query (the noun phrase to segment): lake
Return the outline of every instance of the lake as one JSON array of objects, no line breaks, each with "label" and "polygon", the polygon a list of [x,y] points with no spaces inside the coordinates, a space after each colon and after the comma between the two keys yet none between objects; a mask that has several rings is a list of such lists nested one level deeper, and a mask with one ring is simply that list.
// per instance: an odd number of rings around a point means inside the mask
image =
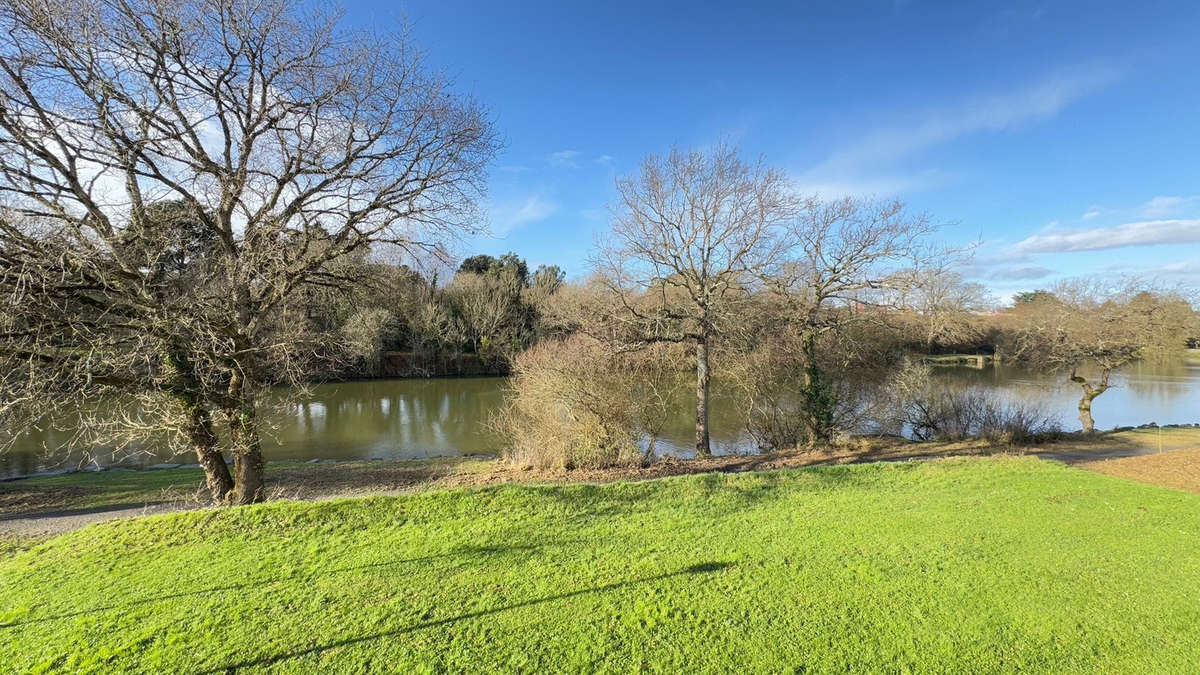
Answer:
[{"label": "lake", "polygon": [[[407,458],[499,452],[497,440],[486,424],[491,413],[504,403],[504,378],[463,378],[422,380],[396,379],[330,383],[313,386],[306,401],[278,407],[263,416],[269,422],[263,450],[268,460]],[[1200,352],[1191,352],[1187,357],[1168,363],[1138,363],[1113,377],[1114,388],[1097,398],[1092,409],[1098,429],[1153,423],[1200,423]],[[1038,401],[1059,414],[1065,429],[1078,429],[1075,407],[1079,390],[1062,375],[1035,373],[1004,365],[981,368],[953,367],[938,368],[936,376],[956,385],[992,387],[1004,396],[1025,401]],[[47,454],[43,448],[59,445],[59,438],[50,432],[28,431],[21,434],[15,446],[0,456],[0,476],[12,476],[87,465],[80,450]],[[753,451],[731,406],[717,395],[711,421],[715,453]],[[692,452],[693,411],[682,403],[668,424],[658,448],[661,453],[688,456]],[[136,452],[115,457],[109,452],[97,452],[101,464],[141,467],[163,462],[193,463],[193,456],[174,456],[152,443]]]}]

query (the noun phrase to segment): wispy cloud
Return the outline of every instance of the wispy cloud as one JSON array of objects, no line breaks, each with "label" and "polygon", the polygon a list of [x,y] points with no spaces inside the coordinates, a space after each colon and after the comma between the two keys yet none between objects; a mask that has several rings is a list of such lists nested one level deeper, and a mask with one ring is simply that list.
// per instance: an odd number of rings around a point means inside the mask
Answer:
[{"label": "wispy cloud", "polygon": [[598,156],[594,161],[594,162],[601,165],[607,165],[611,164],[614,158],[609,155],[606,154]]},{"label": "wispy cloud", "polygon": [[1081,215],[1081,220],[1091,220],[1101,216],[1112,218],[1162,219],[1185,216],[1200,206],[1200,195],[1158,195],[1135,207],[1117,208],[1110,208],[1096,205],[1090,207]]},{"label": "wispy cloud", "polygon": [[552,153],[547,156],[547,162],[552,166],[570,168],[578,168],[579,165],[578,160],[581,154],[579,151],[571,150],[562,150]]},{"label": "wispy cloud", "polygon": [[1161,270],[1166,273],[1173,276],[1192,277],[1200,278],[1200,257],[1195,259],[1172,262],[1162,266]]},{"label": "wispy cloud", "polygon": [[909,175],[875,176],[823,176],[814,172],[807,172],[794,178],[794,187],[803,194],[816,194],[828,198],[835,198],[845,196],[889,196],[926,189],[945,183],[953,179],[947,174],[933,169]]},{"label": "wispy cloud", "polygon": [[514,230],[527,224],[543,220],[551,216],[559,210],[559,205],[538,195],[531,195],[523,200],[512,204],[492,207],[492,234],[496,236],[505,236]]},{"label": "wispy cloud", "polygon": [[1190,208],[1200,204],[1200,196],[1156,196],[1141,205],[1139,212],[1142,217],[1156,219],[1179,215]]},{"label": "wispy cloud", "polygon": [[1041,279],[1050,276],[1056,272],[1049,268],[1038,266],[1022,266],[996,270],[990,275],[990,279],[999,280],[1016,281]]},{"label": "wispy cloud", "polygon": [[1117,69],[1106,67],[1090,67],[1061,71],[1025,87],[997,94],[976,96],[957,105],[925,114],[921,120],[913,124],[875,130],[864,135],[857,141],[838,149],[817,166],[797,176],[800,185],[840,187],[861,191],[864,187],[875,193],[889,193],[935,185],[947,175],[933,170],[912,174],[889,171],[887,167],[925,151],[973,134],[1005,132],[1055,117],[1071,104],[1116,82],[1122,74]]},{"label": "wispy cloud", "polygon": [[1014,248],[1018,253],[1051,253],[1089,251],[1160,244],[1183,244],[1200,242],[1200,219],[1185,220],[1173,219],[1135,222],[1114,226],[1062,231],[1047,230],[1029,237],[1017,243]]}]

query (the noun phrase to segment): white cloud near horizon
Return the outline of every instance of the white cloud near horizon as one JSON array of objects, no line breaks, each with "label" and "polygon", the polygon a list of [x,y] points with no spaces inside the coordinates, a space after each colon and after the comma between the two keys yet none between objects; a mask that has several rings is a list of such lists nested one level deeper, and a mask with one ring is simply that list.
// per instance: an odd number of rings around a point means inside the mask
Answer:
[{"label": "white cloud near horizon", "polygon": [[1200,219],[1171,219],[1133,222],[1114,226],[1062,231],[1048,230],[1031,236],[1019,242],[1013,247],[1015,251],[1023,254],[1092,251],[1137,246],[1200,243]]}]

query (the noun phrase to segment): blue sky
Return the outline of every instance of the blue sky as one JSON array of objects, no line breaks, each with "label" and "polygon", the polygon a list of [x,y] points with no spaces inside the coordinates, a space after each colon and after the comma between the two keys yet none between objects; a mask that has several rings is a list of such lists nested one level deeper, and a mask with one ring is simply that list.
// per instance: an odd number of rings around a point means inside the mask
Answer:
[{"label": "blue sky", "polygon": [[491,170],[488,207],[492,236],[464,243],[465,252],[518,252],[533,264],[556,263],[581,277],[596,233],[604,231],[615,176],[633,171],[644,154],[680,146],[703,147],[725,139],[787,171],[802,190],[832,197],[850,194],[900,197],[946,226],[941,237],[949,243],[985,242],[964,274],[987,285],[997,296],[1045,285],[1062,276],[1117,272],[1155,275],[1170,283],[1200,281],[1200,2],[923,2],[919,0],[822,3],[571,2],[416,0],[403,5],[352,3],[347,19],[368,24],[406,19],[429,60],[490,108],[507,146]]}]

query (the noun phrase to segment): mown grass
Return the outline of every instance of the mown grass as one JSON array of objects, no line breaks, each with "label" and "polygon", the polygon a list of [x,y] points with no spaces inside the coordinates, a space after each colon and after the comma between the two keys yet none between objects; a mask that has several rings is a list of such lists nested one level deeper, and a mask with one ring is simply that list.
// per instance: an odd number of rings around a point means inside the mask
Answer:
[{"label": "mown grass", "polygon": [[1194,672],[1200,649],[1200,497],[1023,457],[861,465],[734,475],[708,474],[634,483],[556,486],[517,485],[321,503],[282,502],[106,523],[58,537],[0,563],[0,651],[12,671],[284,672],[651,671]]}]

